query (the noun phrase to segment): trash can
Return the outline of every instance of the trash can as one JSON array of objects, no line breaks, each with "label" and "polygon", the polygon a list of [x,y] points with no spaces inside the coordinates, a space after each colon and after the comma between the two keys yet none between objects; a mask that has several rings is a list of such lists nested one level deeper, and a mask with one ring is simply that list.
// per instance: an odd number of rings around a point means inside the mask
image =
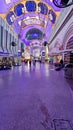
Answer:
[{"label": "trash can", "polygon": [[72,74],[73,70],[73,65],[71,64],[66,64],[64,68],[64,73],[66,78],[71,79],[73,78],[72,75],[73,77],[73,72]]}]

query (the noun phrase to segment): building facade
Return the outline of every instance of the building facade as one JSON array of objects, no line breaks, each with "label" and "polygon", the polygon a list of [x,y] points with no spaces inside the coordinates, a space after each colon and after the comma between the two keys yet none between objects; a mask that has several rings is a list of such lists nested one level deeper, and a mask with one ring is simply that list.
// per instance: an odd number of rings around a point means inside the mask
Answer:
[{"label": "building facade", "polygon": [[[62,11],[57,21],[53,30],[51,34],[48,43],[49,41],[49,46],[50,54],[55,56],[55,57],[59,55],[61,55],[64,61],[66,59],[65,63],[66,62],[69,62],[69,59],[68,58],[70,58],[68,53],[73,53],[73,9],[71,5],[70,7],[69,7],[62,9]],[[67,55],[67,59],[65,58],[66,56]],[[72,60],[71,62],[73,62]]]}]

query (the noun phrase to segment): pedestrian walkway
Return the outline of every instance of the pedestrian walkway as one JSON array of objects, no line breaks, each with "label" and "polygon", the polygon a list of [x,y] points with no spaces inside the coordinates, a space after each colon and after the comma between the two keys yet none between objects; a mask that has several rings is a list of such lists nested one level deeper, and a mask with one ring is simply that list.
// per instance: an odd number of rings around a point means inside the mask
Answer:
[{"label": "pedestrian walkway", "polygon": [[12,70],[0,71],[0,130],[72,130],[73,128],[73,102],[72,91],[70,86],[66,80],[64,76],[64,74],[63,70],[59,71],[55,71],[53,66],[49,66],[48,63],[44,64],[42,64],[36,63],[35,69],[32,64],[30,69],[30,67],[28,64],[13,68]]}]

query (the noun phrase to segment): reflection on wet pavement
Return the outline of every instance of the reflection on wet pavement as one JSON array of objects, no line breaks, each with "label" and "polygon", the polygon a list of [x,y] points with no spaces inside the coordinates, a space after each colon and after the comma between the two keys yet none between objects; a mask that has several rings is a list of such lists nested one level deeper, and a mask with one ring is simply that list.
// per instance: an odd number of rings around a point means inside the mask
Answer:
[{"label": "reflection on wet pavement", "polygon": [[37,64],[35,66],[27,64],[23,64],[22,66],[16,67],[11,70],[5,71],[1,71],[0,74],[0,130],[72,130],[73,128],[73,102],[72,93],[73,93],[69,85],[64,76],[64,74],[63,70],[61,71],[55,71],[53,66],[48,65],[48,63],[44,64],[35,63]]}]

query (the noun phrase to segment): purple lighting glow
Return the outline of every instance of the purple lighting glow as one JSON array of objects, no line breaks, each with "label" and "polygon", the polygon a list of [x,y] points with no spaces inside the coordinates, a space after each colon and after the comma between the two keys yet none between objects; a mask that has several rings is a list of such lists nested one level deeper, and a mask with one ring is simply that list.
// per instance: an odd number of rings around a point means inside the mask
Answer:
[{"label": "purple lighting glow", "polygon": [[[33,28],[40,29],[40,32],[41,30],[44,35],[45,33],[45,40],[48,40],[50,34],[52,30],[52,24],[54,24],[56,19],[55,16],[58,16],[55,14],[59,11],[60,13],[60,9],[55,6],[52,1],[48,0],[44,0],[40,2],[39,1],[37,5],[35,0],[35,2],[34,3],[36,7],[34,12],[33,10],[31,14],[31,9],[29,7],[31,6],[29,5],[30,3],[28,0],[28,6],[26,7],[26,1],[22,1],[22,3],[19,2],[19,0],[10,0],[5,2],[5,0],[2,0],[0,3],[0,7],[3,7],[1,8],[0,9],[0,14],[5,14],[6,16],[7,23],[8,22],[10,22],[11,23],[13,27],[15,32],[19,35],[22,41],[25,41],[23,42],[27,44],[25,45],[29,45],[29,43],[27,39],[25,37],[26,33],[30,30],[29,29]],[[15,15],[14,17],[10,17],[11,16],[9,14],[10,19],[8,21],[7,19],[7,15],[8,15],[11,10]],[[49,10],[50,8],[52,12],[53,12],[50,16],[49,14]],[[39,6],[40,5],[40,12],[37,11],[37,9]],[[45,15],[45,8],[47,9],[46,12],[47,11]],[[20,5],[24,5],[22,6],[20,8]],[[25,7],[27,8],[25,10],[24,6]],[[9,21],[12,20],[13,20],[13,22]],[[42,9],[44,10],[41,11],[41,9]],[[10,18],[14,18],[15,19],[12,19]],[[31,2],[33,3],[32,0]],[[52,15],[53,14],[54,14],[54,16]],[[44,4],[44,8],[43,6]],[[15,10],[16,8],[16,12]],[[23,11],[24,9],[24,13]],[[52,17],[52,21],[51,19]]]}]

